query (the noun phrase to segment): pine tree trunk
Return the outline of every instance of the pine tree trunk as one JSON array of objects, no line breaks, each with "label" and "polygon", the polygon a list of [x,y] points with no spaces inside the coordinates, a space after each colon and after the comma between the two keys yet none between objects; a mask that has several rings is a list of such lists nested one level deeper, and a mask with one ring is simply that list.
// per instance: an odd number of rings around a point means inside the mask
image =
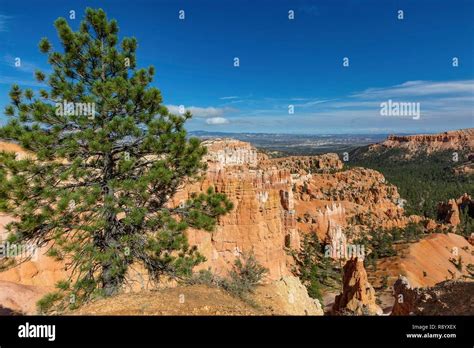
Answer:
[{"label": "pine tree trunk", "polygon": [[109,182],[114,176],[114,161],[111,154],[107,154],[104,163],[103,178],[104,176],[104,195],[103,193],[105,207],[104,218],[106,222],[106,226],[104,230],[103,240],[105,252],[112,251],[111,259],[103,261],[102,266],[102,286],[106,296],[110,296],[116,293],[121,283],[121,274],[116,272],[114,268],[118,267],[119,260],[112,260],[116,257],[120,257],[114,252],[119,244],[118,237],[119,233],[117,217],[114,211],[113,205],[108,207],[106,206],[111,203],[106,203],[105,200],[115,201],[114,191],[112,187],[110,187]]}]

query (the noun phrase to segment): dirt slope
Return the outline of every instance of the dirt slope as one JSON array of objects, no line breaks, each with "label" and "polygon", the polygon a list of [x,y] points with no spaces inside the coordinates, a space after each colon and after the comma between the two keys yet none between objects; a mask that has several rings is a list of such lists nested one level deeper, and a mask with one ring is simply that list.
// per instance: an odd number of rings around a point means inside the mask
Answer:
[{"label": "dirt slope", "polygon": [[[468,264],[474,264],[474,247],[467,242],[462,236],[450,233],[446,234],[434,233],[415,243],[411,243],[404,249],[400,251],[400,255],[393,257],[383,259],[377,264],[378,274],[377,278],[381,280],[384,275],[389,275],[389,285],[392,285],[399,275],[406,276],[413,287],[423,287],[432,286],[440,282],[454,278],[458,279],[468,275],[467,268]],[[457,259],[461,257],[463,266],[460,272],[449,259]]]},{"label": "dirt slope", "polygon": [[260,309],[255,308],[239,299],[232,296],[221,289],[208,287],[203,285],[194,285],[153,291],[145,291],[138,293],[134,293],[120,294],[111,298],[105,299],[101,299],[86,305],[70,314],[75,315],[260,315],[271,314]]}]

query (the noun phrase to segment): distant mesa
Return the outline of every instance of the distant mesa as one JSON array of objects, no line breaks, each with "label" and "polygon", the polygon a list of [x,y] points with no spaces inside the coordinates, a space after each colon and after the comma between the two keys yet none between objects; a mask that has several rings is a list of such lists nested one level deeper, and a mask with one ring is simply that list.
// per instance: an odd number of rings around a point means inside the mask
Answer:
[{"label": "distant mesa", "polygon": [[414,153],[422,151],[429,154],[438,151],[449,150],[470,151],[474,151],[474,128],[467,128],[465,129],[451,131],[435,134],[403,135],[389,135],[386,140],[380,143],[372,145],[368,148],[371,150],[379,150],[382,148],[399,148],[408,150],[409,153]]}]

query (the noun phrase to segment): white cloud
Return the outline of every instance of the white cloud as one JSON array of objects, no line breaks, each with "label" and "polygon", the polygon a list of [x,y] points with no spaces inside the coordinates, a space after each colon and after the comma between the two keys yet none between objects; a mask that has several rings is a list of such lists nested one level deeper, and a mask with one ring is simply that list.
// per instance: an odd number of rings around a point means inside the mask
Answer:
[{"label": "white cloud", "polygon": [[225,96],[227,97],[222,97],[219,99],[224,100],[230,100],[240,98],[237,96]]},{"label": "white cloud", "polygon": [[221,117],[214,117],[212,118],[208,118],[206,121],[207,124],[210,125],[219,125],[228,124],[229,122],[230,121],[225,118]]},{"label": "white cloud", "polygon": [[[193,116],[198,117],[204,118],[213,117],[215,118],[224,116],[224,114],[230,112],[235,111],[235,109],[228,107],[221,108],[215,107],[204,107],[190,106],[188,107],[184,106],[184,111],[190,111]],[[180,105],[167,105],[168,110],[172,113],[176,114],[180,114]]]},{"label": "white cloud", "polygon": [[456,94],[457,95],[474,94],[474,80],[447,81],[443,82],[425,81],[421,81],[408,81],[401,84],[383,88],[370,88],[358,93],[353,94],[352,96],[358,98],[370,99],[384,97],[382,98],[399,97],[411,97],[432,96]]},{"label": "white cloud", "polygon": [[222,108],[210,107],[199,107],[191,106],[186,108],[186,110],[189,110],[194,116],[199,117],[215,117],[222,116],[226,110]]}]

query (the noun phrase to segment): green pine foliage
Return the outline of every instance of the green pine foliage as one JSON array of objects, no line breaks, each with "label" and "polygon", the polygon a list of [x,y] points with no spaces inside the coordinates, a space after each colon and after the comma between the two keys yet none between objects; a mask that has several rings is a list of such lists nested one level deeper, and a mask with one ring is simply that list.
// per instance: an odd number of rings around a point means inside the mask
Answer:
[{"label": "green pine foliage", "polygon": [[[11,242],[20,243],[32,242],[38,245],[50,244],[49,255],[65,260],[72,274],[69,280],[58,284],[58,292],[49,295],[39,303],[41,311],[48,311],[53,304],[59,311],[69,305],[78,306],[97,294],[108,296],[117,292],[123,283],[129,266],[136,262],[141,263],[156,282],[161,276],[184,277],[190,275],[193,267],[205,259],[188,242],[184,232],[189,226],[212,231],[218,217],[232,209],[232,203],[223,195],[210,188],[207,192],[195,195],[179,207],[168,207],[167,202],[186,181],[197,179],[205,166],[201,160],[206,151],[196,138],[188,139],[184,126],[192,114],[173,115],[164,107],[160,91],[151,85],[155,71],[154,67],[138,68],[136,59],[137,39],[125,37],[119,42],[117,21],[107,19],[104,10],[87,9],[78,31],[73,31],[63,17],[54,22],[62,49],[56,51],[46,37],[41,40],[38,49],[47,56],[52,71],[49,75],[37,70],[36,77],[45,87],[36,92],[13,85],[9,95],[12,103],[4,110],[9,119],[8,125],[0,129],[0,137],[16,142],[36,155],[21,159],[6,153],[0,153],[0,209],[16,216],[19,220],[9,225]],[[88,113],[58,107],[66,101],[81,105],[92,105]]]},{"label": "green pine foliage", "polygon": [[474,234],[474,207],[471,205],[469,205],[465,207],[461,207],[460,212],[460,218],[461,222],[457,227],[457,231],[462,235],[466,237],[470,237],[473,232]]},{"label": "green pine foliage", "polygon": [[456,198],[465,193],[474,194],[474,176],[454,174],[453,169],[466,162],[467,153],[460,151],[458,155],[459,161],[453,161],[453,151],[441,151],[427,155],[422,153],[407,159],[405,150],[396,148],[390,149],[385,149],[375,152],[369,152],[365,146],[350,153],[350,166],[359,166],[374,169],[381,172],[390,183],[396,186],[401,197],[407,200],[405,210],[408,215],[414,214],[436,219],[438,202],[445,202],[452,198]]},{"label": "green pine foliage", "polygon": [[364,264],[367,268],[376,270],[376,264],[378,259],[389,257],[397,255],[395,244],[400,243],[409,243],[419,241],[424,235],[424,229],[422,225],[410,221],[405,227],[401,228],[384,229],[378,228],[373,229],[368,233],[356,239],[353,243],[363,245],[365,253]]},{"label": "green pine foliage", "polygon": [[342,279],[341,274],[341,270],[337,268],[335,263],[330,257],[326,257],[323,251],[325,247],[324,244],[320,243],[316,233],[310,233],[304,235],[299,253],[295,255],[296,265],[294,272],[300,279],[303,284],[306,288],[310,297],[318,300],[322,303],[322,295],[324,290],[329,289],[339,289]]}]

